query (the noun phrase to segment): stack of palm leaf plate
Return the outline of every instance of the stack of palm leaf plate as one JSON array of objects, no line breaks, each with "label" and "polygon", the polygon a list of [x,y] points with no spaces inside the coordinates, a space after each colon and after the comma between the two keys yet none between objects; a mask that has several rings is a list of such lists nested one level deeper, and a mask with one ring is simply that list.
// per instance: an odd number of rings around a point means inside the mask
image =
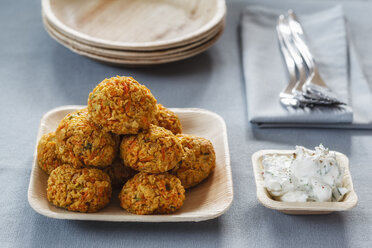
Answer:
[{"label": "stack of palm leaf plate", "polygon": [[66,47],[79,54],[104,62],[123,65],[147,65],[167,63],[191,57],[204,51],[214,44],[223,32],[225,22],[226,6],[225,0],[98,0],[42,0],[42,12],[44,25],[48,33],[57,41]]}]

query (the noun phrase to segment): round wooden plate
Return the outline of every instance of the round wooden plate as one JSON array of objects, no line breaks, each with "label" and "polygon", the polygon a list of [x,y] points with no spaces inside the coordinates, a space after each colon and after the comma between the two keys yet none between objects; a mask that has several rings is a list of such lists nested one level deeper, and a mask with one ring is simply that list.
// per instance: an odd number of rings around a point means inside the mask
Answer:
[{"label": "round wooden plate", "polygon": [[225,16],[226,10],[225,0],[159,0],[155,1],[151,0],[82,0],[78,1],[72,0],[42,0],[42,7],[48,21],[55,26],[57,30],[66,36],[86,44],[93,46],[115,49],[130,50],[160,50],[185,45],[197,40],[204,38],[208,32],[217,26]]},{"label": "round wooden plate", "polygon": [[125,59],[132,59],[141,58],[145,59],[152,58],[159,58],[176,54],[179,54],[183,52],[199,46],[208,41],[217,35],[223,29],[225,22],[224,18],[219,25],[214,29],[212,30],[211,34],[204,38],[196,41],[188,45],[169,49],[154,51],[131,51],[112,49],[103,48],[91,46],[72,39],[64,35],[54,28],[45,17],[43,14],[43,21],[44,25],[48,32],[52,34],[59,41],[69,44],[71,46],[83,51],[104,56]]},{"label": "round wooden plate", "polygon": [[104,56],[83,50],[73,46],[73,44],[65,42],[66,41],[61,40],[57,37],[51,31],[47,29],[49,35],[64,46],[76,53],[90,58],[99,61],[111,64],[119,65],[134,66],[152,65],[159,64],[168,63],[188,58],[196,55],[206,50],[216,42],[223,32],[223,27],[218,34],[206,42],[199,46],[183,52],[155,58],[151,58],[123,59],[114,57]]}]

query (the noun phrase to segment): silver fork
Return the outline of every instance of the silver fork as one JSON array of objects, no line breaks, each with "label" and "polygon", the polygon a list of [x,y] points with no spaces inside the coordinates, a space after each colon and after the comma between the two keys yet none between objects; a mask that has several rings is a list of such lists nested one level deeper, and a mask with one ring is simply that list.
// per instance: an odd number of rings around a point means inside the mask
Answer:
[{"label": "silver fork", "polygon": [[280,47],[288,70],[290,80],[288,85],[279,95],[281,103],[286,106],[295,107],[312,107],[316,105],[331,105],[335,102],[331,102],[325,99],[320,99],[319,97],[306,94],[302,91],[302,87],[306,81],[307,77],[304,62],[300,54],[293,43],[292,38],[291,30],[289,28],[287,21],[282,14],[278,19],[277,27],[277,31],[279,42]]},{"label": "silver fork", "polygon": [[279,20],[278,19],[277,32],[280,47],[288,70],[289,79],[289,83],[287,86],[279,95],[280,102],[285,106],[295,107],[296,108],[301,106],[301,102],[296,98],[293,96],[292,91],[295,87],[297,83],[296,74],[296,67],[295,63],[293,59],[290,55],[288,50],[286,47],[283,35],[281,33]]},{"label": "silver fork", "polygon": [[295,14],[293,10],[288,10],[288,24],[291,31],[294,43],[302,57],[307,67],[309,72],[309,76],[306,81],[301,86],[303,91],[306,95],[310,95],[314,98],[318,98],[340,105],[344,105],[346,104],[338,100],[336,95],[329,89],[319,73],[317,65],[313,57],[309,47],[306,44],[306,38],[302,27]]}]

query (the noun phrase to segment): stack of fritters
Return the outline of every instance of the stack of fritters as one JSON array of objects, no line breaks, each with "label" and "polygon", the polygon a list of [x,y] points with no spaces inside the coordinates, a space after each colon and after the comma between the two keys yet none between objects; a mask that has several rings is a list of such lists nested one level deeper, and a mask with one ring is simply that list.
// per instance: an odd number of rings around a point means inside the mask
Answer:
[{"label": "stack of fritters", "polygon": [[190,135],[182,134],[182,126],[177,115],[157,102],[148,88],[140,84],[131,77],[121,77],[117,76],[102,81],[90,94],[88,100],[88,107],[67,115],[61,121],[55,132],[43,135],[38,144],[37,160],[41,169],[50,175],[48,181],[47,196],[49,201],[56,206],[72,211],[89,212],[95,212],[106,206],[110,202],[112,187],[121,189],[119,196],[121,207],[132,213],[139,214],[159,214],[172,213],[181,207],[185,199],[185,188],[193,187],[209,176],[215,167],[215,155],[213,147],[210,141],[203,138]]}]

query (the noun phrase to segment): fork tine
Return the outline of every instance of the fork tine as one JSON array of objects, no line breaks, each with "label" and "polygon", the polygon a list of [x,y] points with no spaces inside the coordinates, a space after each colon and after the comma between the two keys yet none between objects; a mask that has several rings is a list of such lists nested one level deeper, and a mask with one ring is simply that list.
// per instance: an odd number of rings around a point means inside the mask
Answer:
[{"label": "fork tine", "polygon": [[[304,31],[294,11],[290,9],[289,11],[288,9],[288,24],[290,28],[293,38],[294,43],[303,58],[308,69],[310,74],[313,75],[318,72],[317,66],[308,46],[306,44],[305,40],[306,40],[305,36]],[[327,85],[322,81],[323,84],[320,86],[327,87]]]},{"label": "fork tine", "polygon": [[294,62],[298,71],[298,79],[295,87],[294,87],[292,92],[295,94],[302,94],[302,87],[306,80],[306,72],[305,70],[303,61],[301,57],[296,49],[291,42],[291,32],[288,25],[286,18],[282,15],[278,18],[278,23],[277,27],[278,33],[282,36],[283,42]]},{"label": "fork tine", "polygon": [[293,96],[292,91],[293,90],[297,83],[296,74],[296,67],[295,63],[293,59],[290,55],[288,50],[284,43],[284,39],[279,29],[279,23],[281,19],[285,19],[283,15],[281,15],[278,19],[278,23],[276,28],[279,44],[280,50],[283,56],[285,62],[289,77],[289,82],[285,89],[279,94],[280,103],[286,107],[292,107],[296,108],[298,107],[302,107],[302,105],[300,101]]},{"label": "fork tine", "polygon": [[[279,43],[280,48],[285,62],[286,63],[289,76],[289,83],[285,89],[279,94],[280,102],[286,107],[311,107],[321,103],[317,99],[305,98],[302,95],[302,93],[292,94],[296,86],[300,81],[304,82],[306,78],[306,73],[301,66],[301,80],[296,74],[296,68],[298,71],[297,65],[294,59],[291,55],[289,50],[285,43],[285,39],[282,28],[284,28],[282,25],[285,20],[284,16],[282,14],[278,19],[277,28],[277,32]],[[297,62],[302,63],[301,57],[297,56]],[[288,35],[288,28],[287,33]]]},{"label": "fork tine", "polygon": [[[284,43],[284,39],[283,36],[280,31],[278,25],[277,28],[277,34],[279,42],[280,49],[284,58],[288,71],[289,77],[289,83],[283,92],[288,94],[292,94],[292,90],[295,86],[297,81],[296,80],[296,68],[295,63],[293,59],[290,55],[288,50]],[[278,22],[279,24],[279,19],[283,19],[285,17],[283,16],[279,16]]]}]

